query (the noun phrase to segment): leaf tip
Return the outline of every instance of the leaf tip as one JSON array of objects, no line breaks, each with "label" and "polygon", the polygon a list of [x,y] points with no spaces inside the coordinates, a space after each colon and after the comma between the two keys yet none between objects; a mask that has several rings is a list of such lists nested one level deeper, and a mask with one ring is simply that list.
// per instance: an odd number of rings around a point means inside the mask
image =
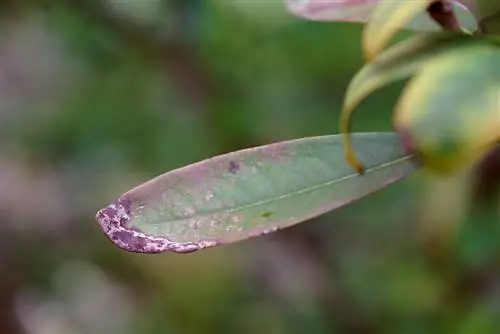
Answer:
[{"label": "leaf tip", "polygon": [[118,202],[99,210],[96,214],[96,219],[106,237],[116,246],[124,251],[136,253],[156,254],[168,251],[179,253],[189,253],[210,247],[216,246],[218,243],[214,241],[184,242],[174,242],[166,238],[148,235],[136,228],[127,226],[131,218],[130,211],[130,205],[124,200],[118,200]]},{"label": "leaf tip", "polygon": [[365,60],[369,61],[373,61],[378,55],[385,44],[385,41],[382,36],[373,36],[372,29],[373,29],[370,25],[370,23],[368,23],[364,31],[362,39],[362,49]]},{"label": "leaf tip", "polygon": [[351,125],[350,118],[351,120],[352,109],[344,108],[341,115],[340,126],[340,131],[343,137],[344,156],[348,164],[359,174],[363,174],[365,170],[365,166],[359,161],[354,150],[352,141],[351,132]]}]

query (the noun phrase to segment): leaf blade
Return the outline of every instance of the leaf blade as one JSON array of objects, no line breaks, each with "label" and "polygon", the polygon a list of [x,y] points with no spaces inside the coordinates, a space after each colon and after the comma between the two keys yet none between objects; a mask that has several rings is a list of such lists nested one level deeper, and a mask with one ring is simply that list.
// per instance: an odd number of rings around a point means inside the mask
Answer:
[{"label": "leaf blade", "polygon": [[[364,23],[370,20],[379,0],[284,0],[286,9],[295,16],[305,19],[315,21],[333,21],[357,23]],[[470,12],[470,8],[475,8],[475,4],[477,0],[462,0],[460,1],[451,1],[459,20],[464,27],[474,27],[475,21]],[[411,30],[429,32],[435,32],[440,30],[440,27],[425,14],[420,14],[404,26],[399,27]]]},{"label": "leaf blade", "polygon": [[410,76],[422,67],[428,60],[458,49],[468,48],[478,44],[493,42],[487,39],[453,32],[444,32],[412,37],[390,48],[373,61],[366,64],[352,79],[345,95],[341,116],[340,131],[344,136],[345,158],[355,170],[362,172],[364,168],[362,163],[352,150],[352,145],[350,136],[352,115],[359,104],[373,92],[386,85]]},{"label": "leaf blade", "polygon": [[409,143],[422,157],[424,164],[437,172],[450,173],[478,159],[500,140],[500,49],[486,44],[465,50],[456,50],[433,60],[408,84],[397,105],[394,121],[396,128],[409,139]]},{"label": "leaf blade", "polygon": [[337,135],[300,139],[229,153],[172,171],[153,179],[123,194],[116,203],[99,211],[97,218],[108,238],[123,250],[150,253],[156,253],[164,251],[185,252],[242,240],[291,226],[344,205],[405,177],[417,168],[413,157],[405,153],[396,134],[359,134],[355,136],[360,154],[366,157],[370,162],[367,175],[359,178],[342,159],[342,137]]},{"label": "leaf blade", "polygon": [[[427,7],[435,1],[433,0],[421,0],[403,1],[381,0],[372,15],[371,20],[367,23],[363,35],[363,49],[366,56],[369,60],[373,59],[383,50],[390,40],[400,29],[412,23],[410,22],[416,22],[417,26],[435,26],[437,31],[441,29],[428,15],[426,11]],[[475,19],[465,6],[458,2],[454,1],[449,1],[459,19],[460,25],[465,29],[472,32],[477,29],[477,23]]]},{"label": "leaf blade", "polygon": [[385,0],[381,0],[374,12],[370,21],[366,25],[363,36],[363,50],[368,59],[374,59],[377,55],[385,46],[395,33],[410,21],[415,16],[419,13],[425,12],[425,10],[432,2],[432,0],[399,1]]},{"label": "leaf blade", "polygon": [[343,110],[351,112],[368,96],[375,91],[390,83],[404,79],[410,76],[414,73],[430,58],[457,48],[469,47],[483,41],[483,38],[456,33],[437,33],[439,34],[421,35],[410,38],[396,45],[380,55],[377,59],[366,64],[354,77],[350,83],[345,96]]}]

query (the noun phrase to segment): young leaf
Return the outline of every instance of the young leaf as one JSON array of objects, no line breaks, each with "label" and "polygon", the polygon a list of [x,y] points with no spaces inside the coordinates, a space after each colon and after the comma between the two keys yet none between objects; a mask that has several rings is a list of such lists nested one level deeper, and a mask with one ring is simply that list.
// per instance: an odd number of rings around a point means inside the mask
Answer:
[{"label": "young leaf", "polygon": [[408,146],[420,155],[424,165],[437,172],[450,173],[479,159],[500,140],[500,49],[492,46],[483,45],[463,50],[456,50],[431,60],[407,86],[396,108],[395,126],[405,139]]},{"label": "young leaf", "polygon": [[443,32],[429,35],[419,35],[408,39],[394,46],[383,53],[372,62],[367,63],[355,76],[351,82],[346,93],[342,112],[340,125],[341,125],[340,131],[345,137],[344,144],[345,142],[346,159],[356,170],[361,171],[363,170],[362,164],[353,153],[350,137],[352,114],[357,106],[370,94],[376,90],[386,85],[410,76],[416,71],[420,69],[427,61],[438,55],[456,50],[475,46],[475,45],[488,43],[485,38],[478,37],[451,32]]},{"label": "young leaf", "polygon": [[161,175],[125,193],[113,204],[99,211],[96,216],[106,236],[118,247],[130,252],[153,253],[168,251],[184,253],[269,233],[301,222],[354,201],[405,177],[419,166],[411,155],[406,153],[395,133],[373,133],[369,134],[354,134],[354,141],[358,152],[367,164],[366,175],[361,177],[352,171],[343,158],[342,136],[336,135],[298,139],[239,151],[208,159]]},{"label": "young leaf", "polygon": [[[289,12],[304,19],[319,21],[334,21],[355,22],[364,23],[370,21],[374,11],[380,0],[285,0],[285,4]],[[441,29],[426,13],[419,13],[410,21],[404,25],[399,27],[418,31],[435,32]],[[475,21],[468,9],[462,4],[474,6],[477,0],[463,0],[459,1],[450,1],[462,26],[472,28],[475,26]]]},{"label": "young leaf", "polygon": [[364,31],[363,40],[363,49],[368,59],[373,59],[385,46],[401,27],[407,25],[418,13],[423,13],[434,0],[419,0],[405,1],[381,0],[374,12],[371,19],[367,24]]},{"label": "young leaf", "polygon": [[[413,20],[419,15],[423,14],[428,16],[426,10],[436,0],[417,0],[405,1],[381,0],[373,13],[371,20],[367,23],[363,37],[363,49],[368,59],[374,59],[387,44],[394,35],[403,27]],[[463,19],[460,25],[465,29],[471,31],[475,31],[477,27],[476,21],[469,12],[469,20]],[[460,10],[467,12],[467,9],[461,4],[457,2],[448,2],[445,3],[452,5],[454,13]]]},{"label": "young leaf", "polygon": [[350,83],[345,98],[343,111],[349,114],[368,96],[375,91],[389,84],[406,78],[410,76],[424,65],[429,60],[438,55],[458,49],[471,47],[475,45],[487,43],[484,38],[456,33],[443,32],[443,33],[424,35],[418,35],[402,42],[389,49],[378,57],[373,61],[366,64],[355,76]]}]

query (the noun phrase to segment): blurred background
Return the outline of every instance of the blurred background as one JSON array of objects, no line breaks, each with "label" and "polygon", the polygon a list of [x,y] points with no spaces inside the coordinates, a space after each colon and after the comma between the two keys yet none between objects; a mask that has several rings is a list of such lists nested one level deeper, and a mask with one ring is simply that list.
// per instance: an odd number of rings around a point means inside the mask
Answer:
[{"label": "blurred background", "polygon": [[[0,334],[110,334],[339,333],[441,333],[476,334],[500,332],[500,231],[498,201],[500,159],[494,156],[481,166],[444,179],[420,173],[356,203],[275,234],[186,255],[173,254],[143,255],[122,252],[101,234],[94,213],[127,190],[159,174],[217,154],[287,139],[336,133],[343,96],[350,79],[363,64],[360,49],[361,25],[306,22],[285,13],[281,0],[251,1],[215,0],[14,0],[0,2],[0,235]],[[391,131],[391,112],[403,84],[378,91],[362,105],[353,125],[356,131]]]}]

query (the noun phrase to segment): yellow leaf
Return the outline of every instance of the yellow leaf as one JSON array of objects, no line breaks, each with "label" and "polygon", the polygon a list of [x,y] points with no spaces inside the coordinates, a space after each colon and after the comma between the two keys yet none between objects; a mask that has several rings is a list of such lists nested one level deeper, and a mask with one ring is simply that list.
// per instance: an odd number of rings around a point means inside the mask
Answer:
[{"label": "yellow leaf", "polygon": [[407,86],[396,108],[394,123],[397,130],[407,141],[408,146],[420,156],[424,165],[438,173],[450,173],[480,159],[500,140],[500,49],[489,46],[478,46],[464,50],[458,50],[433,59]]},{"label": "yellow leaf", "polygon": [[[363,50],[368,60],[374,59],[384,48],[395,34],[404,27],[409,26],[425,26],[434,25],[440,27],[427,15],[421,15],[435,0],[409,0],[405,1],[381,0],[372,15],[371,19],[366,26],[363,37]],[[465,6],[456,1],[446,1],[456,16],[458,23],[464,31],[474,32],[478,25],[475,19]],[[415,18],[422,22],[414,22]]]},{"label": "yellow leaf", "polygon": [[363,172],[364,168],[355,155],[351,142],[351,121],[352,115],[357,106],[369,95],[380,88],[389,84],[406,78],[412,75],[433,58],[442,54],[453,50],[473,47],[478,44],[483,44],[487,42],[482,39],[458,33],[438,33],[440,34],[419,35],[404,41],[396,45],[383,53],[375,60],[365,65],[356,75],[352,80],[345,95],[340,124],[340,131],[344,137],[344,147],[346,159],[353,168],[359,172]]}]

